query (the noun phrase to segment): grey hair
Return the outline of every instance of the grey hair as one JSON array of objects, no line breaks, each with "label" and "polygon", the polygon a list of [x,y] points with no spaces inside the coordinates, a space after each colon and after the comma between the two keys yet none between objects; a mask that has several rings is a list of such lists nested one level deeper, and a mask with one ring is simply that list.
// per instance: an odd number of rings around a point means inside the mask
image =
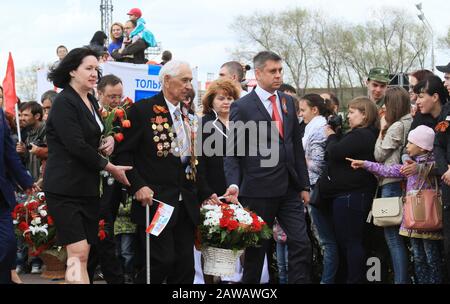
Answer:
[{"label": "grey hair", "polygon": [[264,69],[265,65],[266,65],[267,61],[274,61],[279,62],[277,61],[282,61],[282,58],[277,54],[273,52],[269,51],[265,51],[258,53],[254,58],[254,65],[255,69],[259,69],[260,70]]},{"label": "grey hair", "polygon": [[188,66],[190,69],[190,65],[188,62],[182,61],[172,60],[165,64],[162,68],[159,75],[159,79],[161,83],[161,84],[164,88],[165,76],[169,75],[170,77],[175,77],[179,75],[182,66]]}]

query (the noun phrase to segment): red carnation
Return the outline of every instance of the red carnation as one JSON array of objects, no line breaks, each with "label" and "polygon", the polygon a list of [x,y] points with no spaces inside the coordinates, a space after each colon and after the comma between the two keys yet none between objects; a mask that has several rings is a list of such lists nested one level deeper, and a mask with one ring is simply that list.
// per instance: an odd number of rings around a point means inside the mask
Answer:
[{"label": "red carnation", "polygon": [[102,231],[99,231],[98,236],[101,241],[105,240],[106,238],[106,232],[104,230],[100,230]]},{"label": "red carnation", "polygon": [[25,222],[21,222],[18,227],[20,231],[23,231],[24,232],[28,230],[29,229],[29,225]]},{"label": "red carnation", "polygon": [[54,221],[52,217],[50,216],[47,217],[47,222],[49,226],[53,226],[54,225]]},{"label": "red carnation", "polygon": [[230,219],[227,217],[222,217],[224,218],[220,219],[220,227],[223,228],[227,228],[230,222]]},{"label": "red carnation", "polygon": [[229,231],[233,231],[237,229],[239,227],[239,223],[235,220],[230,220],[228,225],[228,229]]}]

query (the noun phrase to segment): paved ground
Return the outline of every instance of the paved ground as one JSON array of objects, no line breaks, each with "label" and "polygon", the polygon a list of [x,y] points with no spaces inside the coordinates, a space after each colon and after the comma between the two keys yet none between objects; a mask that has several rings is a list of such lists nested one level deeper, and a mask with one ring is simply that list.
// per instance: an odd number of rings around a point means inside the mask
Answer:
[{"label": "paved ground", "polygon": [[[54,281],[42,278],[41,277],[40,275],[36,275],[26,274],[24,275],[20,275],[20,277],[25,284],[41,285],[46,284],[44,285],[51,284],[63,284],[64,282],[64,280],[62,280]],[[102,281],[97,281],[93,284],[106,284],[106,282]]]}]

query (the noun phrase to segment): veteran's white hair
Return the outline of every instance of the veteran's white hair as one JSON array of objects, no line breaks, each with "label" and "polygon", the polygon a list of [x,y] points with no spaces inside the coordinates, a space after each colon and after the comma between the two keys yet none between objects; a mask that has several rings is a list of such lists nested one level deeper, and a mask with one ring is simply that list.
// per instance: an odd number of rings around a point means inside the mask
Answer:
[{"label": "veteran's white hair", "polygon": [[165,64],[162,68],[160,72],[159,77],[161,84],[164,88],[165,76],[169,75],[170,77],[175,77],[179,75],[181,70],[181,67],[184,66],[191,68],[189,63],[184,61],[182,61],[172,60]]}]

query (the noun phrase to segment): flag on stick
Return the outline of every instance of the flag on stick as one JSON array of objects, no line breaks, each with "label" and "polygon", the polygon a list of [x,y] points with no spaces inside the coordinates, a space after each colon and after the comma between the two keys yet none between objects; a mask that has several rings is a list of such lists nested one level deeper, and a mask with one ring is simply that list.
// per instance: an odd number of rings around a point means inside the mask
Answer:
[{"label": "flag on stick", "polygon": [[15,113],[15,107],[17,103],[17,97],[15,85],[15,71],[13,58],[11,53],[9,53],[6,75],[3,81],[4,98],[5,106],[5,111],[14,115]]}]

